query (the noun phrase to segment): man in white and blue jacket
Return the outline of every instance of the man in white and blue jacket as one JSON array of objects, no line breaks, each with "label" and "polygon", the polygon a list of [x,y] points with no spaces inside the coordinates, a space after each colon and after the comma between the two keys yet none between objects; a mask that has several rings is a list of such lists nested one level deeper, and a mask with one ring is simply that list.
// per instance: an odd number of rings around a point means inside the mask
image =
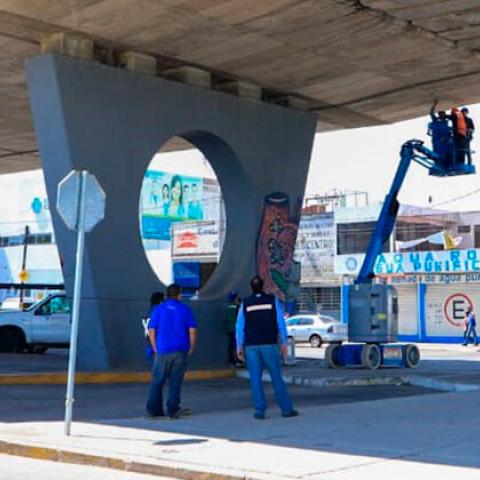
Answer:
[{"label": "man in white and blue jacket", "polygon": [[253,294],[245,299],[239,309],[236,326],[237,354],[241,360],[245,356],[249,373],[254,407],[254,417],[258,419],[264,419],[267,405],[262,380],[263,367],[266,367],[270,375],[275,394],[276,400],[281,410],[283,418],[297,416],[298,412],[294,408],[286,386],[282,376],[280,351],[285,356],[287,352],[287,332],[281,303],[275,297],[264,292],[264,281],[258,276],[254,276],[250,283]]}]

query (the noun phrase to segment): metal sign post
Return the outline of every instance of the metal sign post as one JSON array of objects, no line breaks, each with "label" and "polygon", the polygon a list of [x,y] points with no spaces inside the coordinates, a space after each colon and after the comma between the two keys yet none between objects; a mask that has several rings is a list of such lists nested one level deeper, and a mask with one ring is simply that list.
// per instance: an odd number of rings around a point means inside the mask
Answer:
[{"label": "metal sign post", "polygon": [[65,405],[65,435],[70,435],[71,424],[74,398],[74,389],[76,362],[79,312],[83,267],[84,245],[85,232],[84,229],[85,199],[85,183],[86,171],[82,171],[80,179],[78,204],[77,235],[77,243],[75,269],[74,286],[72,304],[70,345],[67,386]]},{"label": "metal sign post", "polygon": [[81,293],[83,267],[84,245],[85,233],[91,230],[104,217],[105,203],[105,194],[95,177],[85,170],[80,172],[74,170],[58,184],[57,209],[69,229],[77,231],[77,241],[74,286],[72,303],[71,326],[69,359],[67,388],[65,404],[65,421],[64,432],[66,436],[70,435],[74,398],[74,392],[78,330]]}]

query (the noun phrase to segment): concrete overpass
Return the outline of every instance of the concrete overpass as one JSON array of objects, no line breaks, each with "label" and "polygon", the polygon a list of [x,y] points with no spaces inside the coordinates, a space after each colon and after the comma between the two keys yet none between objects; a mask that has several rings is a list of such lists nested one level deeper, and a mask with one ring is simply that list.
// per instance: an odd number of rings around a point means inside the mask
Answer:
[{"label": "concrete overpass", "polygon": [[[475,38],[480,10],[477,0],[418,0],[412,8],[410,0],[197,0],[193,1],[117,0],[22,1],[4,0],[0,2],[1,73],[0,162],[3,172],[39,167],[41,156],[50,204],[54,205],[58,182],[72,169],[87,169],[96,175],[108,195],[105,219],[87,238],[79,340],[79,366],[84,369],[144,368],[143,333],[138,320],[145,312],[148,293],[164,288],[148,264],[139,230],[138,200],[146,168],[161,145],[178,136],[195,145],[209,159],[219,179],[225,203],[227,224],[225,243],[217,269],[192,306],[200,322],[200,340],[194,363],[196,367],[224,366],[224,304],[227,293],[235,290],[246,296],[251,275],[260,272],[270,291],[284,300],[294,299],[300,273],[293,254],[314,132],[381,124],[422,115],[437,97],[443,106],[480,101],[480,61]],[[51,209],[68,294],[73,290],[75,236]],[[34,136],[25,80],[26,76],[35,132]]]},{"label": "concrete overpass", "polygon": [[480,5],[476,0],[271,0],[161,0],[1,0],[0,6],[0,173],[41,167],[27,97],[24,60],[39,53],[42,35],[62,31],[77,33],[94,40],[96,60],[119,67],[121,53],[128,50],[155,56],[158,61],[158,75],[179,64],[197,66],[212,73],[211,88],[221,88],[223,84],[239,80],[261,88],[261,99],[266,102],[278,102],[288,94],[303,101],[303,107],[318,115],[317,131],[390,123],[424,114],[434,98],[439,98],[443,106],[480,101]]}]

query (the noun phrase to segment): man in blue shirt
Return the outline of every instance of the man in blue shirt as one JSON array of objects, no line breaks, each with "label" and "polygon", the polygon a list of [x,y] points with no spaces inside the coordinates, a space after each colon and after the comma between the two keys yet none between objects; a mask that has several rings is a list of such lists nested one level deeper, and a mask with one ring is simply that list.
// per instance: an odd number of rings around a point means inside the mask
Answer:
[{"label": "man in blue shirt", "polygon": [[196,321],[190,308],[180,301],[181,297],[181,286],[172,283],[167,289],[167,300],[154,309],[148,326],[150,342],[155,355],[150,388],[146,409],[148,418],[161,418],[165,416],[163,405],[163,387],[166,381],[169,380],[169,390],[166,405],[166,413],[169,418],[176,419],[181,415],[190,413],[187,409],[180,409],[181,397],[181,389],[185,372],[187,367],[187,357],[193,353],[196,341]]},{"label": "man in blue shirt", "polygon": [[477,336],[476,331],[476,320],[474,312],[472,308],[468,307],[466,314],[466,319],[467,329],[465,333],[465,339],[463,345],[467,346],[471,337],[475,346],[479,345],[478,344]]},{"label": "man in blue shirt", "polygon": [[262,380],[263,366],[267,367],[275,393],[276,400],[281,410],[283,418],[297,416],[298,412],[294,408],[281,372],[281,360],[279,352],[279,336],[280,338],[280,351],[284,357],[287,353],[287,332],[281,303],[272,295],[263,292],[264,282],[259,276],[254,276],[250,283],[253,293],[243,301],[238,313],[236,328],[237,354],[241,360],[245,356],[249,373],[254,409],[254,418],[259,419],[264,419],[267,406]]}]

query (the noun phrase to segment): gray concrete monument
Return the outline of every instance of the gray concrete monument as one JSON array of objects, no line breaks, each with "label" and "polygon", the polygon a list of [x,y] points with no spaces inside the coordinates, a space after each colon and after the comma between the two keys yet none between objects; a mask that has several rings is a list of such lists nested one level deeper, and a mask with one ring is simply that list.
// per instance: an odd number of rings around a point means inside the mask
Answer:
[{"label": "gray concrete monument", "polygon": [[[226,344],[224,332],[224,301],[229,290],[248,293],[248,281],[258,268],[259,256],[257,250],[266,213],[264,199],[280,198],[287,209],[294,208],[285,234],[277,238],[279,246],[289,243],[292,252],[295,229],[298,224],[298,206],[303,196],[316,122],[312,114],[240,98],[223,92],[192,86],[153,76],[110,67],[86,60],[47,54],[30,59],[27,66],[29,92],[37,137],[44,169],[50,205],[54,205],[58,182],[72,169],[87,169],[96,176],[106,191],[107,199],[105,219],[86,239],[84,276],[79,333],[79,367],[84,370],[106,370],[114,368],[145,369],[144,340],[140,319],[147,309],[150,292],[164,288],[150,267],[142,244],[139,223],[139,198],[144,174],[154,154],[172,137],[181,136],[196,146],[212,164],[220,183],[226,206],[227,224],[226,239],[220,263],[211,279],[201,292],[200,301],[190,302],[199,322],[199,344],[191,364],[197,368],[222,367],[226,361]],[[67,291],[71,295],[74,271],[75,233],[69,232],[52,207],[52,217],[62,261]],[[286,268],[274,278],[282,285],[291,272]]]}]

